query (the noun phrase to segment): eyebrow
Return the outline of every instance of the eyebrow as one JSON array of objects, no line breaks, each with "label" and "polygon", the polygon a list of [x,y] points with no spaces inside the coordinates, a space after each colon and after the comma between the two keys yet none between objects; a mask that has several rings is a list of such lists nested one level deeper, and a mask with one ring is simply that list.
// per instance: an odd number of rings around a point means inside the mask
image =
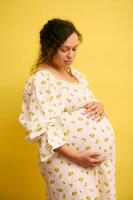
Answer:
[{"label": "eyebrow", "polygon": [[[69,48],[70,47],[66,45],[62,45],[61,47],[65,47]],[[78,44],[73,47],[73,48],[77,47],[80,43],[78,43]]]}]

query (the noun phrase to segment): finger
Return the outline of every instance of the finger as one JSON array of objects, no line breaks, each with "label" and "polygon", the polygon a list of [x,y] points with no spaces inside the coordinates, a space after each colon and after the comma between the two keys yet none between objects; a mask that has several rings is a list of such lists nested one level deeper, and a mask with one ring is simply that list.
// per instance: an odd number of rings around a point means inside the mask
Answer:
[{"label": "finger", "polygon": [[95,117],[94,115],[94,119],[98,117],[99,122],[103,117],[104,115],[105,114],[100,111],[98,111],[95,115],[97,116]]},{"label": "finger", "polygon": [[99,155],[98,157],[90,157],[89,159],[92,163],[96,163],[104,159],[106,159],[102,157],[102,159]]},{"label": "finger", "polygon": [[104,155],[97,157],[98,158],[101,160],[105,160],[106,158],[106,156]]},{"label": "finger", "polygon": [[99,152],[89,152],[88,155],[89,156],[93,157],[97,156],[101,156],[103,155]]},{"label": "finger", "polygon": [[86,110],[81,114],[85,114],[92,111],[96,109],[98,107],[87,107],[85,108]]},{"label": "finger", "polygon": [[94,107],[92,108],[97,107],[103,110],[103,107],[101,103],[99,105],[99,102],[95,102],[95,100],[92,105],[86,105],[86,108]]},{"label": "finger", "polygon": [[91,107],[94,103],[95,102],[90,102],[88,103],[83,107],[87,108]]},{"label": "finger", "polygon": [[99,162],[98,161],[97,166],[98,166],[102,164],[105,160],[103,160]]},{"label": "finger", "polygon": [[81,114],[85,114],[90,113],[95,110],[90,109],[87,109]]},{"label": "finger", "polygon": [[103,118],[105,115],[103,112],[99,118],[100,120],[103,119]]},{"label": "finger", "polygon": [[100,165],[105,161],[98,161],[100,162],[92,163],[90,164],[95,167]]},{"label": "finger", "polygon": [[98,112],[97,115],[96,113],[92,119],[93,120],[94,120],[100,116],[100,114]]},{"label": "finger", "polygon": [[99,162],[100,161],[92,158],[88,160],[90,161],[92,165],[94,164],[98,164]]},{"label": "finger", "polygon": [[87,110],[90,111],[94,110],[98,108],[96,104],[93,105],[89,107],[86,107]]},{"label": "finger", "polygon": [[98,159],[91,159],[91,161],[93,164],[97,164],[102,163],[105,159],[106,158],[102,158]]},{"label": "finger", "polygon": [[93,168],[97,166],[99,164],[91,164],[92,169]]},{"label": "finger", "polygon": [[89,118],[97,113],[97,111],[92,111],[91,113],[87,114],[87,118]]},{"label": "finger", "polygon": [[96,156],[98,157],[93,157],[93,159],[97,162],[101,161],[107,158],[104,156]]},{"label": "finger", "polygon": [[91,111],[88,111],[87,109],[88,114],[90,112],[98,113],[101,113],[101,109],[100,111],[99,108],[96,108]]},{"label": "finger", "polygon": [[106,156],[104,155],[100,155],[102,154],[99,155],[91,156],[92,159],[99,160],[106,159]]},{"label": "finger", "polygon": [[98,156],[94,156],[91,158],[98,159],[106,159],[106,156],[104,155],[100,155]]}]

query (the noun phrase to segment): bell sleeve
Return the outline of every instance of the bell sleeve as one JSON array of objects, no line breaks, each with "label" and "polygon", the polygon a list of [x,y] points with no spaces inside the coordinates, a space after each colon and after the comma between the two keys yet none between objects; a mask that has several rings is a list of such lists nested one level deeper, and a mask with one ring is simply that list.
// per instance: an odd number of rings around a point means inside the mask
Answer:
[{"label": "bell sleeve", "polygon": [[21,112],[19,116],[19,121],[26,131],[26,135],[25,139],[32,143],[41,141],[41,144],[40,151],[42,158],[43,156],[42,160],[45,161],[56,153],[53,150],[67,143],[67,141],[59,124],[60,116],[64,109],[64,106],[62,98],[62,93],[60,88],[58,85],[54,85],[48,72],[41,73],[37,73],[32,79],[28,81],[24,90],[23,96],[23,100]]}]

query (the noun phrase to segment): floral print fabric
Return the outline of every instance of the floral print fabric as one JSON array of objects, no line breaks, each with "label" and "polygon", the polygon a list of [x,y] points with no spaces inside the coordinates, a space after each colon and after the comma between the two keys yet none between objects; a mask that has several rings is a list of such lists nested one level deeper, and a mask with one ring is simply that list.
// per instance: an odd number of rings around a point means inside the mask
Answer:
[{"label": "floral print fabric", "polygon": [[[26,139],[31,142],[39,142],[39,147],[38,151],[39,159],[39,163],[42,175],[47,182],[48,187],[47,200],[59,200],[63,199],[72,200],[115,200],[115,142],[114,131],[110,122],[105,115],[101,121],[96,120],[98,119],[93,120],[82,114],[85,104],[91,101],[98,101],[94,96],[91,90],[88,82],[85,76],[73,67],[71,70],[73,75],[77,78],[78,82],[73,83],[57,79],[48,71],[40,71],[29,77],[24,88],[22,108],[19,118],[20,122],[27,132]],[[66,144],[77,151],[99,151],[106,156],[107,159],[99,166],[95,167],[93,170],[80,167],[64,156],[53,150],[65,144]]]}]

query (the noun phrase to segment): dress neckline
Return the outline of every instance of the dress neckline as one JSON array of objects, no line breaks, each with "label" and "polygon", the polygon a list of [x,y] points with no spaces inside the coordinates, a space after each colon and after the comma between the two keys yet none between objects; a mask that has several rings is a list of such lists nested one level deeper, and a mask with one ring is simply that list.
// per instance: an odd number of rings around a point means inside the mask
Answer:
[{"label": "dress neckline", "polygon": [[65,83],[72,85],[80,85],[81,83],[79,78],[77,74],[73,68],[71,68],[71,73],[75,78],[76,79],[78,80],[74,82],[69,81],[56,78],[51,72],[44,70],[40,70],[35,73],[36,74],[40,72],[43,73],[48,73],[52,78],[53,76],[53,79],[60,82]]}]

